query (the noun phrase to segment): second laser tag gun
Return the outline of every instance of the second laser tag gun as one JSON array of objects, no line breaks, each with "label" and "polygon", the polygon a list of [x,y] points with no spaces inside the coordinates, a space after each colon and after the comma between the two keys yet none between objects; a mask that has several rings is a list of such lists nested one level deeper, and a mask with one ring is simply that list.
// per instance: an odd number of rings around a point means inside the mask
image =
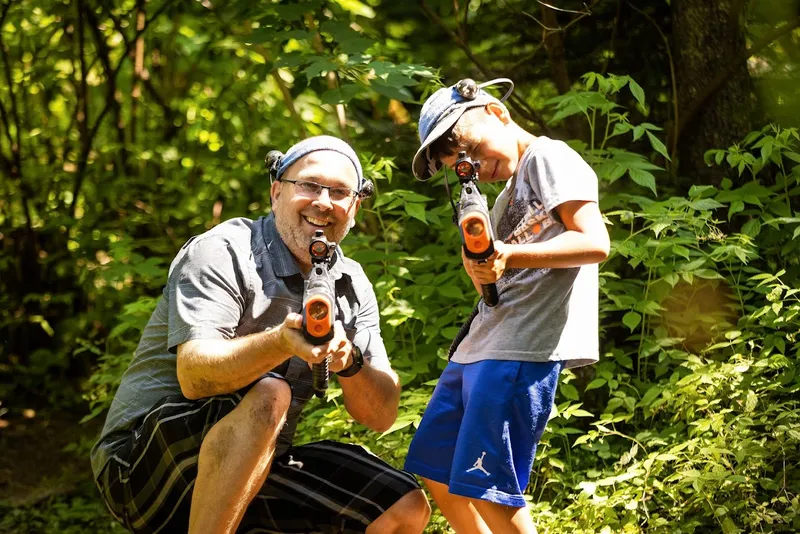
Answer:
[{"label": "second laser tag gun", "polygon": [[[305,284],[302,308],[302,322],[303,336],[310,344],[321,345],[331,340],[334,334],[334,322],[336,317],[335,282],[330,272],[330,261],[335,245],[327,241],[322,230],[316,230],[309,246],[312,268]],[[327,358],[323,363],[312,365],[313,389],[316,397],[322,397],[328,388],[329,372],[329,362]]]},{"label": "second laser tag gun", "polygon": [[[466,257],[483,262],[494,253],[494,236],[487,204],[478,188],[478,180],[479,162],[473,162],[464,152],[459,152],[455,167],[455,171],[462,187],[458,209],[458,224]],[[481,284],[482,297],[486,305],[492,307],[499,302],[496,284]]]}]

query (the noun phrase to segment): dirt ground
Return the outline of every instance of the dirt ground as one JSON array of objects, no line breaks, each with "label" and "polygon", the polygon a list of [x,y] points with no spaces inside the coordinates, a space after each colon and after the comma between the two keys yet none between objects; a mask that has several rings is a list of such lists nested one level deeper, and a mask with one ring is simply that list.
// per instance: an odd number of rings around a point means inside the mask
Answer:
[{"label": "dirt ground", "polygon": [[42,534],[53,532],[113,532],[117,530],[100,499],[92,481],[88,453],[102,424],[101,418],[82,424],[78,423],[83,415],[66,412],[35,412],[29,409],[5,414],[0,420],[0,532]]}]

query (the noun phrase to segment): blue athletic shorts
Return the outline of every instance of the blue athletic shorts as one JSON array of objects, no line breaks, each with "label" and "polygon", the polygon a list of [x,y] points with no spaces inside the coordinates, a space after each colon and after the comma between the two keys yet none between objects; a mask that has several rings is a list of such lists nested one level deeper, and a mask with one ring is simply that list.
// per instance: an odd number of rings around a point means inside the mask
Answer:
[{"label": "blue athletic shorts", "polygon": [[411,443],[404,469],[422,477],[447,485],[452,494],[485,500],[513,507],[525,507],[523,493],[529,481],[536,449],[550,415],[562,362],[529,362],[486,360],[466,365],[450,362],[440,378],[418,429]]}]

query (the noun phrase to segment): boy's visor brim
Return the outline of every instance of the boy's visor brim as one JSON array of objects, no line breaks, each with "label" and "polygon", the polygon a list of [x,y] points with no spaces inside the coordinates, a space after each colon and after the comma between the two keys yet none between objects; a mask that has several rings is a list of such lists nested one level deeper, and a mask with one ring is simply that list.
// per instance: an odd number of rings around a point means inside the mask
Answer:
[{"label": "boy's visor brim", "polygon": [[430,162],[427,154],[429,146],[433,143],[452,127],[461,117],[465,111],[472,108],[482,106],[492,101],[499,102],[497,99],[489,95],[484,94],[471,101],[461,102],[455,105],[452,110],[444,115],[425,139],[416,153],[413,160],[412,169],[415,178],[421,181],[426,181],[441,168],[441,164],[438,160]]}]

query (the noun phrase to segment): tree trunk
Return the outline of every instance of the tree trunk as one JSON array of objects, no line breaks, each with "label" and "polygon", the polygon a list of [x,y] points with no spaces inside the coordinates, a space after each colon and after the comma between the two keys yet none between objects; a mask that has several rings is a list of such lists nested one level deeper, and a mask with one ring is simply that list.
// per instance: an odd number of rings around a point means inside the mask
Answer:
[{"label": "tree trunk", "polygon": [[[724,169],[706,166],[703,157],[704,152],[713,148],[726,148],[742,139],[763,116],[759,112],[747,66],[744,27],[740,16],[747,0],[672,0],[673,41],[680,115],[680,126],[678,142],[679,174],[688,178],[687,183],[717,183],[725,174]],[[724,80],[715,90],[713,81],[723,76]]]},{"label": "tree trunk", "polygon": [[[563,31],[556,30],[559,26],[555,11],[549,7],[541,4],[540,9],[544,26],[549,29],[543,30],[544,42],[551,68],[551,75],[559,94],[564,94],[570,91],[572,85],[568,70]],[[573,139],[590,140],[587,126],[582,115],[575,115],[565,119],[565,124],[570,135]]]}]

